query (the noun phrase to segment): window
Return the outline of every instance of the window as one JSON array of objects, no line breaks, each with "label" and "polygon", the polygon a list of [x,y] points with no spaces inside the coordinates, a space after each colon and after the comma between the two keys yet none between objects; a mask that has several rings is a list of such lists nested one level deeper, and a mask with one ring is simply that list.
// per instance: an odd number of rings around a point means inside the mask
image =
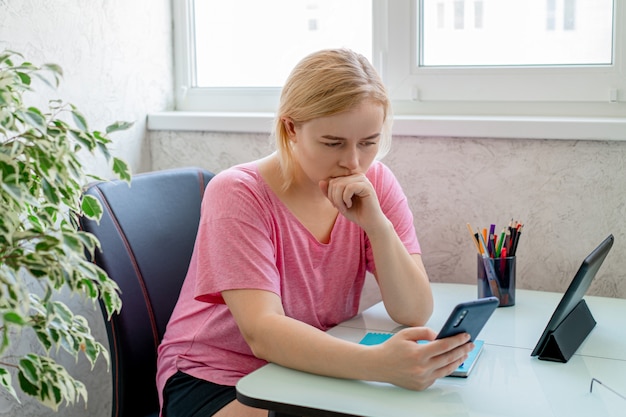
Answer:
[{"label": "window", "polygon": [[[220,1],[212,0],[194,0],[194,42],[196,46],[196,83],[198,87],[279,87],[283,85],[288,73],[305,54],[324,48],[340,45],[359,51],[371,59],[372,40],[372,11],[371,1],[357,0],[267,0],[261,1],[239,0]],[[215,65],[216,62],[227,62],[229,65]],[[344,24],[349,20],[351,25]]]},{"label": "window", "polygon": [[279,91],[291,70],[302,57],[317,50],[335,47],[347,47],[360,52],[371,60],[372,56],[372,1],[362,0],[227,0],[187,0],[178,2],[180,15],[176,21],[183,29],[179,37],[188,41],[183,44],[177,43],[187,53],[178,56],[183,62],[179,69],[180,88],[178,100],[181,108],[223,110],[273,111],[277,105]]},{"label": "window", "polygon": [[309,52],[326,47],[347,46],[368,56],[379,70],[390,92],[396,114],[415,115],[625,117],[626,113],[626,3],[612,0],[294,0],[275,0],[259,2],[255,0],[175,0],[177,87],[177,109],[182,110],[272,112],[276,108],[280,86],[294,63]]},{"label": "window", "polygon": [[[612,65],[612,1],[580,0],[564,0],[562,10],[556,10],[556,0],[528,0],[524,2],[501,0],[489,2],[473,0],[473,8],[464,8],[466,1],[422,0],[422,11],[418,16],[420,20],[421,35],[417,39],[420,59],[417,65],[426,67],[447,66],[572,66],[576,65],[607,66]],[[557,11],[561,17],[557,27]]]}]

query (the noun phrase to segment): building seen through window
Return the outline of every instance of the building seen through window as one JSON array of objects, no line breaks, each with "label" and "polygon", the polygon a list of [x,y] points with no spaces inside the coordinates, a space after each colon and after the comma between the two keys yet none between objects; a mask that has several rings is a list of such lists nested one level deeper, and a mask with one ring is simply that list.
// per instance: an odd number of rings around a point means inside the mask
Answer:
[{"label": "building seen through window", "polygon": [[521,66],[562,65],[608,65],[612,64],[613,4],[612,0],[421,0],[421,24],[417,56],[421,57],[420,66]]}]

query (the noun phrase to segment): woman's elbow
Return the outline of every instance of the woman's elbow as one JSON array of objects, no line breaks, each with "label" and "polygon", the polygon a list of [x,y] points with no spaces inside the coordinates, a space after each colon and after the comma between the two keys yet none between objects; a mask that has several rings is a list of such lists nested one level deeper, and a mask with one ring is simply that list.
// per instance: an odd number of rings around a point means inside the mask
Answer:
[{"label": "woman's elbow", "polygon": [[425,302],[415,306],[411,309],[403,308],[398,311],[393,311],[393,309],[388,309],[388,313],[391,319],[402,325],[412,327],[417,327],[424,326],[430,318],[433,312],[433,304],[431,300],[430,302]]}]

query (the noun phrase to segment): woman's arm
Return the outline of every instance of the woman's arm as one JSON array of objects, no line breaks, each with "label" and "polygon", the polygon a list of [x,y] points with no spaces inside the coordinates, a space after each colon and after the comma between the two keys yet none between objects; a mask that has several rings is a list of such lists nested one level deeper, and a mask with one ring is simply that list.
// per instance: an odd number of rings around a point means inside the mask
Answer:
[{"label": "woman's arm", "polygon": [[233,315],[245,339],[257,357],[288,367],[312,373],[335,377],[386,382],[414,390],[424,390],[438,378],[448,375],[462,363],[473,346],[466,333],[426,344],[417,344],[416,340],[434,340],[434,331],[423,327],[404,329],[381,345],[367,346],[341,340],[302,322],[285,316],[278,296],[270,291],[242,289],[223,291],[222,295]]},{"label": "woman's arm", "polygon": [[369,238],[376,267],[375,275],[380,288],[384,304],[391,318],[398,323],[410,326],[423,326],[432,314],[433,300],[428,277],[419,254],[409,254],[391,222],[382,210],[374,188],[366,176],[361,174],[356,174],[350,176],[334,178],[327,182],[320,183],[320,188],[332,203],[347,218],[361,227]]},{"label": "woman's arm", "polygon": [[394,321],[409,326],[423,326],[431,316],[433,309],[433,298],[428,277],[420,254],[409,254],[396,233],[390,221],[380,230],[367,232],[372,248],[376,269],[374,273],[381,291],[382,298],[387,312]]}]

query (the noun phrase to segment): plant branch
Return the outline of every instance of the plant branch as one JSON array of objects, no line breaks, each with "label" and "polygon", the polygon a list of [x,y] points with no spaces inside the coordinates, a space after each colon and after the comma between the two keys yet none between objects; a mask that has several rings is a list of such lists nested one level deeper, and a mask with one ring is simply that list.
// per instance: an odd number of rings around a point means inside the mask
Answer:
[{"label": "plant branch", "polygon": [[[21,54],[11,51],[1,51],[0,57],[0,199],[3,209],[0,224],[0,386],[19,401],[10,376],[3,367],[18,368],[19,389],[55,410],[64,401],[70,405],[80,398],[88,399],[85,387],[50,357],[27,352],[18,359],[18,365],[8,363],[2,356],[14,341],[9,335],[13,330],[32,329],[39,343],[47,353],[62,349],[74,356],[83,355],[93,364],[102,355],[108,364],[109,358],[106,348],[94,339],[86,319],[74,313],[63,303],[53,297],[63,287],[88,298],[101,300],[109,316],[121,308],[118,286],[105,272],[87,259],[87,254],[93,254],[99,243],[96,237],[76,229],[76,219],[79,214],[98,220],[103,212],[99,203],[86,198],[90,213],[83,213],[82,187],[90,177],[76,155],[83,151],[104,156],[115,174],[130,183],[130,171],[126,163],[110,155],[108,134],[131,127],[132,123],[116,122],[107,127],[105,133],[89,130],[86,119],[75,106],[60,100],[50,100],[46,112],[24,102],[23,92],[35,92],[30,80],[36,78],[55,88],[62,77],[62,69],[54,64],[34,65],[24,61]],[[41,296],[30,292],[33,281],[38,284]]]}]

